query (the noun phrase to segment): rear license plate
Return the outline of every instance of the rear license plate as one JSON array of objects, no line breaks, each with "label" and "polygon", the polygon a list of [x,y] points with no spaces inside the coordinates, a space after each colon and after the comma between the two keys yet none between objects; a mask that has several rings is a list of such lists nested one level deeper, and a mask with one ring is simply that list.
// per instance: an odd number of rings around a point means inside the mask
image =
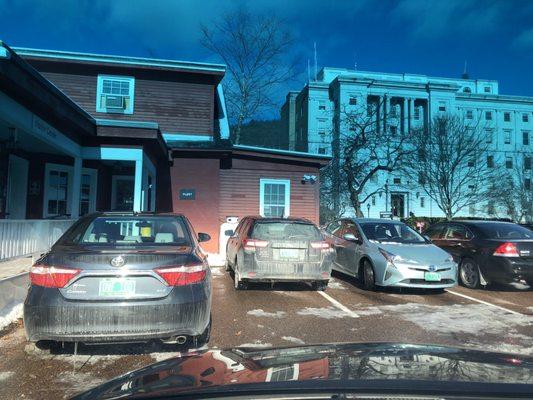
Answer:
[{"label": "rear license plate", "polygon": [[436,272],[425,272],[424,277],[425,280],[428,281],[441,281],[441,274]]},{"label": "rear license plate", "polygon": [[99,285],[99,296],[106,297],[118,297],[134,295],[135,293],[136,284],[135,280],[124,278],[109,278],[100,280]]},{"label": "rear license plate", "polygon": [[280,253],[280,258],[294,259],[298,259],[299,257],[299,249],[285,249],[281,248],[283,249],[279,249]]}]

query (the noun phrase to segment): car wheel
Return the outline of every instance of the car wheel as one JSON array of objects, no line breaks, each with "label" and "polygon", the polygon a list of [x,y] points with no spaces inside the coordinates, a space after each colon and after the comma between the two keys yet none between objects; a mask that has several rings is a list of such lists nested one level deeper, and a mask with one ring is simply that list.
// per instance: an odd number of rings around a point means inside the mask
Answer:
[{"label": "car wheel", "polygon": [[244,290],[247,288],[247,284],[240,279],[240,275],[238,271],[237,263],[235,263],[234,272],[234,286],[235,290]]},{"label": "car wheel", "polygon": [[363,288],[366,290],[374,290],[375,286],[375,275],[374,270],[371,264],[368,260],[363,261],[362,272],[362,280]]},{"label": "car wheel", "polygon": [[477,265],[473,260],[469,259],[465,259],[461,261],[459,269],[459,276],[461,284],[466,287],[472,289],[477,289],[480,285],[480,274],[479,269]]},{"label": "car wheel", "polygon": [[317,282],[313,282],[312,286],[313,290],[318,291],[325,291],[328,285],[328,281],[315,281]]}]

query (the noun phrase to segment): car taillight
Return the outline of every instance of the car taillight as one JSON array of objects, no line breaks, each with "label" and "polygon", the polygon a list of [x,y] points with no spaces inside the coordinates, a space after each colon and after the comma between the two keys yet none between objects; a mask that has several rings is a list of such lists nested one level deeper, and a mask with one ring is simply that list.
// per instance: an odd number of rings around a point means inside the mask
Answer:
[{"label": "car taillight", "polygon": [[330,248],[330,244],[324,241],[317,241],[315,242],[310,242],[311,247],[314,249],[319,249],[323,251],[329,250]]},{"label": "car taillight", "polygon": [[156,268],[155,272],[162,277],[169,286],[182,286],[197,283],[202,281],[205,279],[207,272],[207,266],[202,264],[194,265],[170,266],[166,267]]},{"label": "car taillight", "polygon": [[81,270],[72,268],[59,267],[41,264],[36,264],[31,267],[30,272],[30,280],[32,284],[45,287],[54,288],[64,288],[75,276],[79,274]]},{"label": "car taillight", "polygon": [[264,240],[252,239],[245,239],[244,238],[243,243],[244,250],[251,251],[255,251],[256,248],[264,248],[268,246],[269,242]]},{"label": "car taillight", "polygon": [[502,244],[495,250],[493,254],[494,256],[513,257],[519,257],[519,253],[517,249],[515,244],[510,242],[507,242]]}]

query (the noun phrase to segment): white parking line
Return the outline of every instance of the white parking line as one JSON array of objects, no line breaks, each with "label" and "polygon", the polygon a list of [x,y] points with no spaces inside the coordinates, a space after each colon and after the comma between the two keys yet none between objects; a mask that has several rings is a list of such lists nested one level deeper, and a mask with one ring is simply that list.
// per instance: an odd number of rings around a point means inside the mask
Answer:
[{"label": "white parking line", "polygon": [[353,318],[357,318],[360,316],[354,312],[347,307],[342,304],[324,292],[322,291],[318,291],[318,293],[335,306],[343,311],[351,317]]},{"label": "white parking line", "polygon": [[509,309],[487,302],[482,300],[466,295],[446,289],[447,292],[454,295],[461,297],[489,306],[494,307],[512,314],[519,315],[526,315]]}]

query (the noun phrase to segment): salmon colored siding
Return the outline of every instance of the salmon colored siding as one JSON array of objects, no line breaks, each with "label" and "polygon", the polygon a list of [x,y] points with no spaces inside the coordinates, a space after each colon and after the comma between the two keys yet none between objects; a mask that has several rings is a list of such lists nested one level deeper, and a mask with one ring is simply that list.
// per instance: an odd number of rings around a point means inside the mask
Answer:
[{"label": "salmon colored siding", "polygon": [[[170,174],[171,180],[173,212],[177,213],[181,213],[187,216],[197,233],[202,232],[207,233],[211,236],[211,240],[202,244],[203,249],[208,252],[213,253],[218,252],[218,232],[220,225],[218,208],[219,200],[219,159],[189,159],[181,158],[179,159],[174,159],[174,164],[171,168]],[[182,189],[195,189],[195,200],[179,200],[179,194]]]},{"label": "salmon colored siding", "polygon": [[[209,83],[184,82],[135,78],[134,112],[130,115],[110,113],[96,113],[96,104],[97,75],[91,74],[84,75],[60,72],[41,71],[42,74],[85,110],[95,118],[157,122],[162,132],[208,135],[212,135],[214,127],[213,117],[214,113],[214,85]],[[101,74],[106,74],[103,70]]]}]

